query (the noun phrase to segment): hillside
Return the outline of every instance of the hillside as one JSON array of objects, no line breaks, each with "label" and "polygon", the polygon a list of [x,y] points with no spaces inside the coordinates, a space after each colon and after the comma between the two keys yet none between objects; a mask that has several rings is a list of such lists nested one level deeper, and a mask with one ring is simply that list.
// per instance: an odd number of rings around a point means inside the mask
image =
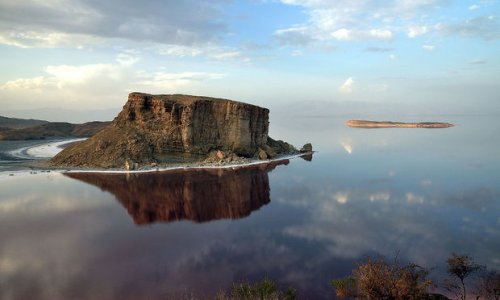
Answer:
[{"label": "hillside", "polygon": [[5,129],[5,128],[18,129],[36,126],[49,123],[48,121],[32,119],[26,119],[12,118],[0,116],[0,128]]},{"label": "hillside", "polygon": [[0,140],[35,140],[51,138],[76,137],[87,137],[93,135],[110,123],[108,122],[90,122],[82,124],[76,124],[61,122],[48,122],[43,124],[25,128],[14,129],[12,128],[0,128]]}]

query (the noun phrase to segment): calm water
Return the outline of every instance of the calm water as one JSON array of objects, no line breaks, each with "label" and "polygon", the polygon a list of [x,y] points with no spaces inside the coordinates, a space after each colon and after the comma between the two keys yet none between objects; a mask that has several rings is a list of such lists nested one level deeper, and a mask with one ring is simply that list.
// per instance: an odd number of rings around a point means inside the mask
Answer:
[{"label": "calm water", "polygon": [[351,129],[344,126],[345,118],[282,118],[271,122],[271,135],[300,145],[309,140],[318,151],[311,161],[297,159],[272,165],[232,171],[175,172],[141,175],[108,175],[39,173],[35,175],[0,176],[0,299],[168,299],[192,294],[208,298],[237,280],[259,280],[268,276],[284,287],[293,285],[304,299],[333,299],[333,291],[328,284],[331,279],[348,275],[356,262],[368,255],[384,255],[391,258],[398,253],[400,260],[435,268],[434,275],[438,279],[451,252],[467,253],[491,269],[500,269],[500,120],[497,116],[468,117],[444,116],[424,119],[457,123],[456,127],[445,129]]}]

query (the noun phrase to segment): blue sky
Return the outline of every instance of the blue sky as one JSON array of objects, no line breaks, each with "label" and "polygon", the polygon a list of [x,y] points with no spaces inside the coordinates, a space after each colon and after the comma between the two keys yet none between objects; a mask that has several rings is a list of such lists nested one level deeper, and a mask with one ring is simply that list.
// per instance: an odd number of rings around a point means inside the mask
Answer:
[{"label": "blue sky", "polygon": [[[92,120],[91,111],[101,110],[116,111],[123,105],[130,91],[168,94],[173,93],[196,94],[234,99],[273,108],[298,106],[299,113],[310,104],[317,109],[311,113],[334,113],[335,108],[346,107],[347,112],[379,107],[394,107],[398,113],[500,113],[500,4],[495,0],[456,1],[448,0],[395,1],[341,0],[252,0],[242,1],[220,0],[205,2],[190,0],[164,1],[28,0],[22,1],[0,0],[0,114],[21,115],[23,111],[36,115],[38,110],[80,111]],[[73,114],[53,118],[73,118]]]}]

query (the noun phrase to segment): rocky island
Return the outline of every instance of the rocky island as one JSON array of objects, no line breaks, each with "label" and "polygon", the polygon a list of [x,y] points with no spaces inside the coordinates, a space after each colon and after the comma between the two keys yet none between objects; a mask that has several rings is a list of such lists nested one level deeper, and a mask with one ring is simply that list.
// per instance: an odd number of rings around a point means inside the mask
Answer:
[{"label": "rocky island", "polygon": [[434,122],[422,122],[414,123],[402,122],[380,121],[356,120],[349,120],[345,123],[350,127],[357,128],[388,128],[392,127],[407,128],[445,128],[452,127],[455,125],[450,123]]},{"label": "rocky island", "polygon": [[[195,162],[202,164],[241,163],[253,158],[263,160],[281,155],[300,153],[297,149],[288,143],[268,137],[269,117],[269,109],[231,100],[189,95],[155,95],[140,93],[131,93],[123,109],[111,123],[89,139],[73,144],[62,151],[49,162],[52,166],[63,167],[136,169],[160,166],[175,163]],[[313,151],[309,143],[301,151],[306,152]]]}]

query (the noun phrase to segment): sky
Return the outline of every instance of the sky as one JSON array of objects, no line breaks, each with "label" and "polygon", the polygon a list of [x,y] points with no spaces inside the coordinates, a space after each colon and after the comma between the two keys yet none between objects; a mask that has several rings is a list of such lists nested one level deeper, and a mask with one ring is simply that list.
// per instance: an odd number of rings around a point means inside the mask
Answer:
[{"label": "sky", "polygon": [[0,115],[40,118],[63,121],[76,121],[111,118],[126,102],[128,93],[135,91],[159,94],[179,93],[227,98],[251,103],[293,114],[324,115],[357,112],[390,112],[398,114],[426,113],[433,114],[500,113],[500,4],[498,0],[455,1],[451,0],[337,0],[216,0],[212,1],[178,0],[174,1],[94,0],[0,0]]}]

